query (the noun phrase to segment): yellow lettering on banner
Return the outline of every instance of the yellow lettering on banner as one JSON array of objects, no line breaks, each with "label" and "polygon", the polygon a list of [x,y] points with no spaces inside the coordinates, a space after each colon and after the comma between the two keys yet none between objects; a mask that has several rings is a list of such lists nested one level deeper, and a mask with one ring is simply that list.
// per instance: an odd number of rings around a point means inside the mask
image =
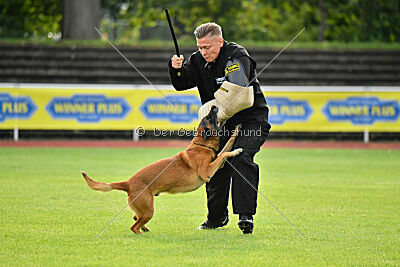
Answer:
[{"label": "yellow lettering on banner", "polygon": [[354,115],[359,116],[363,114],[362,111],[362,107],[360,106],[349,106],[351,107],[347,108],[347,111],[348,115]]},{"label": "yellow lettering on banner", "polygon": [[383,110],[382,112],[384,116],[386,116],[390,117],[394,116],[396,112],[395,113],[395,108],[392,106],[385,106],[384,105]]},{"label": "yellow lettering on banner", "polygon": [[95,113],[95,104],[93,103],[89,103],[88,106],[88,113],[91,114]]},{"label": "yellow lettering on banner", "polygon": [[337,116],[339,114],[339,110],[338,106],[329,106],[330,115],[331,113],[333,116]]},{"label": "yellow lettering on banner", "polygon": [[295,109],[295,115],[298,116],[303,116],[305,115],[305,111],[304,106],[300,105],[298,106],[296,106]]},{"label": "yellow lettering on banner", "polygon": [[179,104],[175,104],[175,109],[172,105],[166,104],[151,104],[147,106],[150,113],[156,113],[161,114],[170,113],[174,114],[181,113],[183,114],[187,112],[187,110],[186,105],[182,104],[178,105]]},{"label": "yellow lettering on banner", "polygon": [[363,112],[364,116],[369,116],[369,106],[364,105],[363,108]]},{"label": "yellow lettering on banner", "polygon": [[381,108],[380,106],[373,106],[371,109],[371,115],[374,116],[378,116],[378,117],[382,115]]},{"label": "yellow lettering on banner", "polygon": [[281,108],[280,113],[281,115],[292,116],[304,116],[305,114],[305,110],[303,106],[301,105],[293,105],[295,106],[289,105],[282,105]]},{"label": "yellow lettering on banner", "polygon": [[63,113],[64,112],[63,105],[59,103],[55,103],[54,106],[54,110],[56,114],[61,113]]},{"label": "yellow lettering on banner", "polygon": [[107,114],[121,114],[123,109],[122,110],[122,106],[120,104],[116,103],[117,104],[105,104],[106,108],[106,112],[103,113]]},{"label": "yellow lettering on banner", "polygon": [[[149,106],[148,104],[148,109],[150,113],[157,113],[159,114],[164,112],[165,110],[166,109],[162,107],[166,106],[162,104],[150,104]],[[168,104],[167,107],[168,109]]]},{"label": "yellow lettering on banner", "polygon": [[15,114],[25,114],[28,112],[28,108],[27,103],[24,102],[20,103],[7,102],[3,102],[2,109],[2,113]]},{"label": "yellow lettering on banner", "polygon": [[330,106],[329,108],[330,112],[332,115],[341,116],[367,116],[369,115],[369,111],[368,106],[362,105],[364,106]]},{"label": "yellow lettering on banner", "polygon": [[108,114],[108,110],[107,105],[106,103],[99,103],[97,106],[97,114]]},{"label": "yellow lettering on banner", "polygon": [[281,105],[280,108],[280,114],[283,115],[287,115],[289,112],[289,106],[285,105]]},{"label": "yellow lettering on banner", "polygon": [[271,105],[269,111],[270,116],[274,115],[275,116],[279,115],[279,110],[277,105]]},{"label": "yellow lettering on banner", "polygon": [[23,102],[24,103],[18,103],[18,109],[17,113],[22,114],[26,114],[28,112],[28,108],[27,103]]},{"label": "yellow lettering on banner", "polygon": [[176,113],[180,113],[183,114],[187,113],[187,106],[184,104],[177,105],[175,104],[176,109]]},{"label": "yellow lettering on banner", "polygon": [[63,113],[76,113],[76,108],[74,107],[75,106],[69,103],[64,103],[63,106]]},{"label": "yellow lettering on banner", "polygon": [[394,107],[390,105],[391,106],[373,106],[371,110],[371,114],[372,116],[385,117],[390,117],[395,115],[395,109]]},{"label": "yellow lettering on banner", "polygon": [[63,112],[68,114],[69,113],[77,113],[77,109],[76,109],[75,105],[68,103],[64,103],[63,106]]},{"label": "yellow lettering on banner", "polygon": [[198,113],[200,106],[198,105],[191,105],[190,108],[190,114],[197,113]]},{"label": "yellow lettering on banner", "polygon": [[95,112],[95,108],[93,103],[73,103],[75,104],[69,103],[55,103],[54,105],[54,109],[56,113],[67,114],[74,114],[78,113],[83,114],[92,114]]},{"label": "yellow lettering on banner", "polygon": [[5,113],[10,112],[8,113],[12,113],[12,103],[10,102],[3,102],[2,108],[2,112]]}]

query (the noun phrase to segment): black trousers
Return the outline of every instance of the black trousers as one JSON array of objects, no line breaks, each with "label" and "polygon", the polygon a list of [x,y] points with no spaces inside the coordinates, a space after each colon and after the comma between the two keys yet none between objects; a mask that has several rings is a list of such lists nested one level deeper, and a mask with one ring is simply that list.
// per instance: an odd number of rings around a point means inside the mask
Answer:
[{"label": "black trousers", "polygon": [[[216,221],[228,216],[228,208],[227,210],[231,180],[232,182],[232,202],[234,214],[244,214],[253,215],[256,213],[257,201],[257,194],[255,187],[258,191],[259,175],[259,166],[254,161],[254,157],[267,138],[271,126],[268,122],[249,121],[242,123],[242,127],[239,134],[236,139],[233,149],[239,148],[243,148],[243,152],[234,158],[228,158],[228,160],[244,177],[244,178],[226,162],[223,168],[218,170],[216,173],[206,185],[208,213],[208,221]],[[225,125],[221,131],[220,144],[220,151],[227,141],[230,137],[236,125]],[[247,183],[250,182],[252,186]]]}]

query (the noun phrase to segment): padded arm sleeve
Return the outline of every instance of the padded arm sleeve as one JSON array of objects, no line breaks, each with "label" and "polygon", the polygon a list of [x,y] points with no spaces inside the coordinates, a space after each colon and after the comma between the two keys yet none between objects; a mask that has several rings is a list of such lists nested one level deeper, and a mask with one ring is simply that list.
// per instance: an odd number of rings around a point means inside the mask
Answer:
[{"label": "padded arm sleeve", "polygon": [[248,86],[249,79],[250,75],[250,68],[251,62],[249,58],[245,56],[244,56],[239,59],[232,59],[228,60],[225,68],[225,72],[226,80],[230,82],[243,87]]}]

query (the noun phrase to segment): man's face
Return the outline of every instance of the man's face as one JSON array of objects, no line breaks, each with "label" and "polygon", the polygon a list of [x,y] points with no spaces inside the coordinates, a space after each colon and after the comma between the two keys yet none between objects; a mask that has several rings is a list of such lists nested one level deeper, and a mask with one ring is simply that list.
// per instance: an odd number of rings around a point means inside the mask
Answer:
[{"label": "man's face", "polygon": [[222,37],[218,36],[210,36],[208,35],[200,39],[196,38],[198,47],[200,52],[204,58],[207,62],[214,62],[217,58],[219,54],[220,50],[223,45],[223,41]]}]

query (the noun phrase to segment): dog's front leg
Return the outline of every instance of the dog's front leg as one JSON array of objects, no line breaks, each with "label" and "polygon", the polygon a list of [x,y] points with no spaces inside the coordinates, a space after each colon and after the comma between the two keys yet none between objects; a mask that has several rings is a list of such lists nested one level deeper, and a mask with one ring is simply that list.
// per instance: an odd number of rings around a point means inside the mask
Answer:
[{"label": "dog's front leg", "polygon": [[[218,155],[218,156],[225,152],[230,152],[233,146],[240,129],[242,125],[240,124],[235,127],[235,130],[233,134]],[[223,168],[224,164],[226,160],[225,158],[224,158],[219,166],[219,168]]]},{"label": "dog's front leg", "polygon": [[238,148],[233,151],[226,152],[220,153],[216,159],[211,163],[207,166],[207,168],[204,173],[203,179],[207,181],[208,182],[214,175],[219,168],[221,164],[225,161],[225,159],[229,157],[233,157],[239,155],[243,150],[242,148]]}]

